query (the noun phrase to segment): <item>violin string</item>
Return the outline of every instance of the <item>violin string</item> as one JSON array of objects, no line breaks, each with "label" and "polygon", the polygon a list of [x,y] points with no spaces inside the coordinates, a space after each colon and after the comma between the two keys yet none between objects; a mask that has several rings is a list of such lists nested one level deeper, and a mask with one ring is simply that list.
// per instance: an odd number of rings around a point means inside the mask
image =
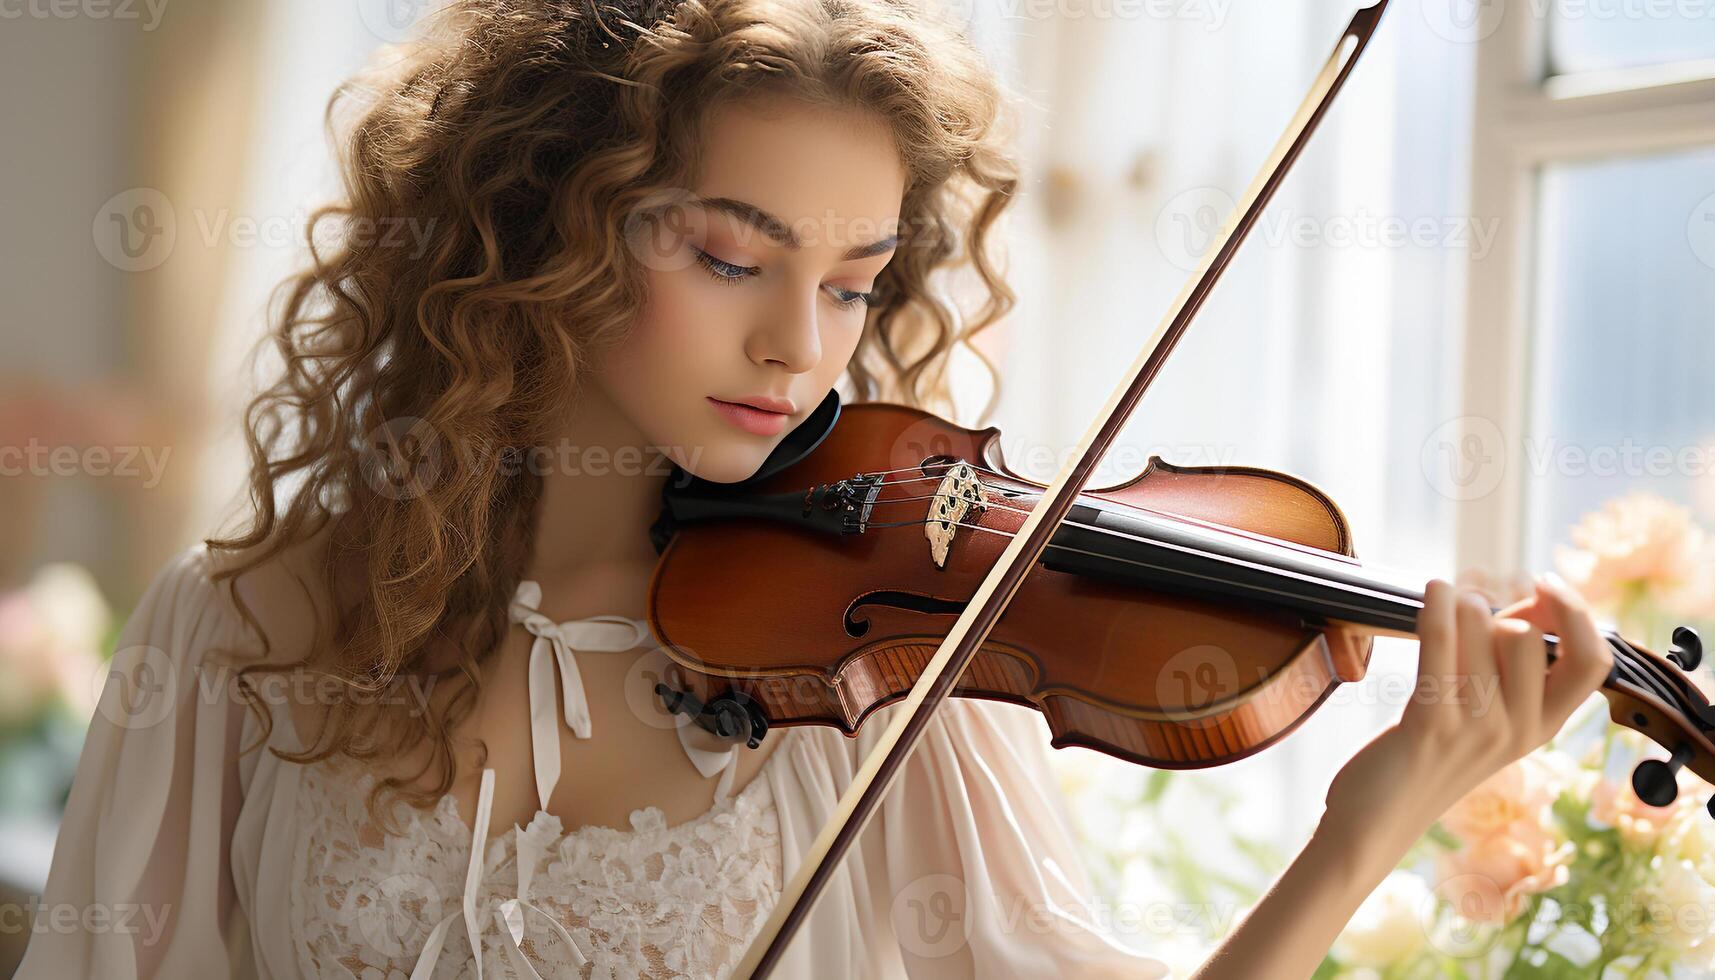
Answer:
[{"label": "violin string", "polygon": [[[1715,727],[1703,724],[1700,712],[1692,711],[1675,686],[1657,677],[1657,666],[1615,633],[1609,632],[1604,636],[1614,654],[1614,659],[1621,682],[1654,696],[1697,721],[1700,727],[1712,731]],[[894,487],[933,481],[941,484],[947,477],[921,473],[925,464],[864,473],[858,477],[881,477],[877,487]],[[869,523],[866,527],[879,529],[926,525],[932,521],[943,524],[955,523],[959,526],[1011,538],[1016,533],[979,524],[926,517],[918,520]],[[1163,566],[1108,554],[1096,553],[1063,545],[1049,544],[1050,548],[1159,569]],[[1062,524],[1135,542],[1135,536],[1116,529],[1065,519]],[[932,494],[884,497],[872,501],[871,505],[936,499],[944,495],[938,492]],[[966,460],[930,464],[950,467],[955,462],[962,462],[977,471],[1002,479],[1012,478],[983,464]],[[1030,509],[997,500],[986,500],[980,505],[1028,515]],[[1418,589],[1399,587],[1406,595],[1391,597],[1421,606],[1423,597]],[[1301,579],[1306,578],[1278,568],[1265,568],[1271,572]],[[1256,567],[1255,563],[1243,562],[1223,556],[1215,556],[1220,560]],[[923,474],[908,478],[888,479],[894,475],[907,472]],[[1557,638],[1550,635],[1545,638],[1551,647],[1557,644]],[[1333,604],[1358,611],[1362,608],[1337,602]],[[1415,620],[1413,615],[1411,624],[1402,628],[1414,632]],[[985,485],[985,489],[1006,493],[1004,489]],[[1189,574],[1180,569],[1165,569],[1180,575]],[[1218,582],[1217,577],[1204,575],[1198,577]],[[1282,590],[1269,590],[1288,596],[1292,595]]]},{"label": "violin string", "polygon": [[[1190,572],[1133,558],[1092,551],[1067,545],[1050,543],[1048,547],[1066,553],[1079,554],[1206,580],[1212,582],[1225,581],[1214,576]],[[1016,536],[1016,532],[967,522],[963,519],[956,521],[934,518],[926,518],[893,522],[874,522],[865,526],[880,529],[923,526],[929,523],[954,524],[961,527],[1010,538]],[[1062,523],[1133,542],[1139,540],[1135,536],[1116,529],[1066,520]],[[1257,564],[1229,557],[1203,554],[1228,564],[1257,568]],[[1302,580],[1308,578],[1287,570],[1269,567],[1262,570]],[[1191,550],[1168,542],[1152,541],[1156,545],[1183,552]],[[1333,604],[1355,612],[1373,611],[1356,605],[1334,602]],[[1266,589],[1274,594],[1290,598],[1293,594],[1285,590]],[[1396,597],[1421,605],[1421,598]],[[1316,584],[1334,584],[1320,581]]]},{"label": "violin string", "polygon": [[[1621,639],[1616,647],[1617,636],[1604,637],[1614,649],[1614,660],[1627,685],[1650,694],[1701,724],[1701,718],[1677,692],[1666,686],[1653,676],[1654,665]],[[930,523],[951,524],[1008,538],[1015,536],[1015,532],[960,520],[952,521],[936,517],[892,522],[874,522],[867,524],[867,528],[882,529],[923,526]],[[1065,552],[1080,554],[1217,582],[1223,581],[1216,577],[1192,573],[1139,560],[1052,543],[1047,546]],[[1117,529],[1068,520],[1064,524],[1130,541],[1137,540],[1135,536]],[[1222,556],[1211,556],[1231,564],[1241,564],[1255,568],[1256,564]],[[1358,612],[1371,611],[1362,607],[1334,601],[1330,604]],[[1417,592],[1414,596],[1394,597],[1422,606],[1422,594]],[[1276,574],[1302,579],[1306,577],[1277,568],[1265,568]],[[984,504],[1025,514],[1029,511],[998,503]],[[940,493],[910,498],[888,498],[901,503],[907,499],[935,499]],[[1291,593],[1284,590],[1267,589],[1279,595],[1290,597]],[[1156,545],[1186,550],[1165,542],[1155,541]],[[1558,637],[1546,637],[1551,646],[1557,644]],[[1414,616],[1411,625],[1403,628],[1415,631]]]},{"label": "violin string", "polygon": [[[1715,730],[1705,722],[1701,711],[1691,707],[1688,699],[1684,698],[1682,690],[1672,677],[1666,676],[1658,664],[1636,651],[1629,642],[1617,633],[1607,633],[1604,638],[1610,644],[1629,655],[1627,659],[1635,664],[1648,689],[1654,691],[1664,703],[1669,704],[1688,714],[1699,722],[1700,728],[1706,731]],[[1616,664],[1620,661],[1620,657],[1616,656]]]},{"label": "violin string", "polygon": [[[1236,536],[1249,542],[1314,556],[1341,557],[1296,543],[1225,526],[1207,524],[1194,518],[1162,514],[1159,519],[1173,521],[1195,529]],[[1406,584],[1409,574],[1367,563],[1364,568],[1367,575],[1379,585],[1397,590],[1406,596],[1421,602],[1423,592],[1414,584]],[[1112,534],[1131,539],[1131,535],[1121,531],[1079,521],[1069,517],[1061,523],[1075,528]],[[887,497],[874,500],[871,505],[937,499],[943,495],[939,492],[931,494]],[[1032,509],[1000,500],[986,500],[980,505],[1028,516]],[[1139,514],[1149,520],[1158,519],[1144,508],[1138,508]],[[885,486],[918,481],[908,480],[880,484]]]}]

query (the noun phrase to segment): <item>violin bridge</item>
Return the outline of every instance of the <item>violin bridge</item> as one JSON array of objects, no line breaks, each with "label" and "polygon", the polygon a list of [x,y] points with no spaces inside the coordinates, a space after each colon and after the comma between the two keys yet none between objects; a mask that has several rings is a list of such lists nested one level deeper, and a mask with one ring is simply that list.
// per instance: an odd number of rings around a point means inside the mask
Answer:
[{"label": "violin bridge", "polygon": [[964,461],[951,464],[935,492],[928,519],[925,524],[925,533],[931,547],[931,555],[937,567],[944,567],[954,536],[964,517],[974,509],[979,513],[983,510],[983,485],[974,467]]}]

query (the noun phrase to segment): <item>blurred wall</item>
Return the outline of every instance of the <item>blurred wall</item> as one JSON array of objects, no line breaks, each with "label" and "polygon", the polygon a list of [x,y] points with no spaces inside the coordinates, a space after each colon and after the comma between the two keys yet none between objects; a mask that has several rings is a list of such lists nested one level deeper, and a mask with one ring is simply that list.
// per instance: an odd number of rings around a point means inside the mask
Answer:
[{"label": "blurred wall", "polygon": [[203,443],[205,364],[218,327],[213,309],[232,249],[204,232],[241,177],[241,160],[234,152],[247,128],[260,4],[211,0],[195,3],[90,3],[8,4],[0,14],[0,177],[5,212],[0,251],[0,444],[25,448],[21,472],[0,481],[0,580],[14,581],[45,557],[79,560],[121,591],[134,590],[191,532],[183,521]]}]

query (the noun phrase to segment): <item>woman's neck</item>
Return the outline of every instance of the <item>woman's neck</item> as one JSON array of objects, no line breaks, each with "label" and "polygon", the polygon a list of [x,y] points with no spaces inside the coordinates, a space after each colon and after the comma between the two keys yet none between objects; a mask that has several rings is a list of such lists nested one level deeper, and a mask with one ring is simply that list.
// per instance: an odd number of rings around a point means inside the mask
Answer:
[{"label": "woman's neck", "polygon": [[564,428],[543,447],[531,465],[541,470],[543,485],[533,544],[533,558],[524,576],[541,582],[566,581],[603,570],[650,567],[657,558],[647,532],[659,511],[660,494],[671,464],[593,385],[584,385]]}]

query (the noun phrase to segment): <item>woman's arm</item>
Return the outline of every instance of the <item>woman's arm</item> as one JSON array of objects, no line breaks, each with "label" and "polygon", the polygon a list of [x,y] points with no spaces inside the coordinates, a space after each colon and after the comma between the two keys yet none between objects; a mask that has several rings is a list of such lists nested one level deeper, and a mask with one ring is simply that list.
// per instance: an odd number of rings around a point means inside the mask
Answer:
[{"label": "woman's arm", "polygon": [[235,895],[229,848],[243,795],[237,748],[246,709],[231,693],[230,677],[211,655],[241,649],[244,623],[207,576],[210,557],[201,543],[174,556],[156,575],[124,625],[79,760],[29,942],[14,980],[59,980],[253,976],[247,926]]},{"label": "woman's arm", "polygon": [[[1483,597],[1440,580],[1429,582],[1417,629],[1421,644],[1417,692],[1396,724],[1361,750],[1333,779],[1322,819],[1306,846],[1265,896],[1195,976],[1200,980],[1310,977],[1359,905],[1440,815],[1491,774],[1549,740],[1608,674],[1613,658],[1579,597],[1551,576],[1538,584],[1533,596],[1494,615]],[[1559,636],[1559,658],[1547,670],[1544,631]]]}]

